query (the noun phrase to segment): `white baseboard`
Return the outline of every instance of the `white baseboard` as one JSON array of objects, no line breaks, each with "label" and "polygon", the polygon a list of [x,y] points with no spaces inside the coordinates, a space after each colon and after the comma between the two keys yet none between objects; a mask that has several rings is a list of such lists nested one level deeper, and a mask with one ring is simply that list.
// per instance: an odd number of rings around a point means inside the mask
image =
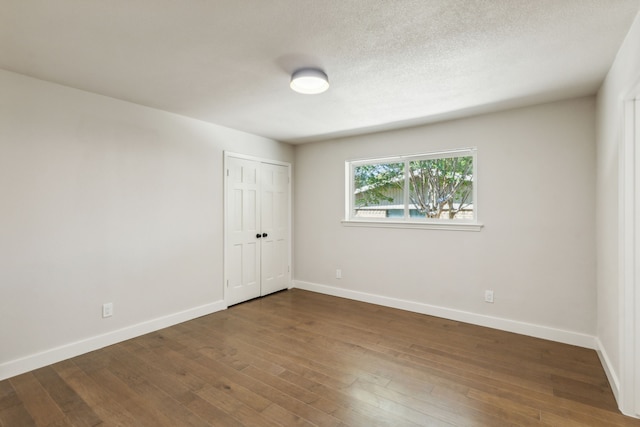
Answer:
[{"label": "white baseboard", "polygon": [[591,335],[502,318],[493,317],[439,306],[382,296],[330,286],[301,281],[294,281],[294,288],[375,304],[448,319],[506,331],[592,349],[596,349],[596,338]]},{"label": "white baseboard", "polygon": [[611,361],[602,343],[599,338],[596,338],[596,349],[597,353],[605,372],[610,384],[612,391],[617,402],[620,402],[620,385],[619,380],[612,366]]},{"label": "white baseboard", "polygon": [[39,368],[120,342],[209,314],[226,309],[225,301],[221,300],[215,302],[196,307],[133,325],[103,334],[67,344],[18,359],[5,362],[0,364],[0,381]]}]

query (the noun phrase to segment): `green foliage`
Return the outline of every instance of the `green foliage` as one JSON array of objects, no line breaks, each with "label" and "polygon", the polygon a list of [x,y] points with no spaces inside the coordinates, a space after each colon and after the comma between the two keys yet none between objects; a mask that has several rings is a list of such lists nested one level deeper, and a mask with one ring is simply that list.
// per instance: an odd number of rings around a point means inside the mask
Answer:
[{"label": "green foliage", "polygon": [[393,198],[384,193],[391,186],[397,186],[404,187],[404,163],[391,163],[389,164],[377,164],[357,166],[354,170],[355,188],[359,191],[356,198],[356,206],[366,206],[377,205],[384,201],[388,202],[392,202]]}]

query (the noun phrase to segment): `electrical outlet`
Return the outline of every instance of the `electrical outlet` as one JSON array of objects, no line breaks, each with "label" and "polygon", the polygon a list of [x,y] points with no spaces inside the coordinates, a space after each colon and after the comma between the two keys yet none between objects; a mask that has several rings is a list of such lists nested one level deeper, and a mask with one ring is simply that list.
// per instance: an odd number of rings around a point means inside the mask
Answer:
[{"label": "electrical outlet", "polygon": [[341,269],[336,269],[336,279],[341,279],[342,277],[342,273]]},{"label": "electrical outlet", "polygon": [[488,303],[494,303],[494,291],[492,290],[485,290],[484,300]]},{"label": "electrical outlet", "polygon": [[102,307],[102,317],[104,318],[111,317],[113,314],[113,303],[104,303]]}]

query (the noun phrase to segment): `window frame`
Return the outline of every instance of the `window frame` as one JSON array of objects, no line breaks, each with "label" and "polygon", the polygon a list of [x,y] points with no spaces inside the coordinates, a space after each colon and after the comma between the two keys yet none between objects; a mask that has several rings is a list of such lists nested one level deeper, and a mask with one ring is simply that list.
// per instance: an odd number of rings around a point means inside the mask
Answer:
[{"label": "window frame", "polygon": [[[478,186],[477,173],[478,166],[477,161],[477,148],[473,147],[417,154],[350,160],[345,161],[345,214],[342,224],[348,226],[394,228],[442,229],[464,231],[480,231],[483,225],[478,220],[478,205],[477,190]],[[444,218],[440,219],[428,218],[421,219],[409,216],[410,202],[409,164],[413,161],[440,159],[455,157],[472,157],[473,165],[472,175],[473,219],[452,219]],[[363,218],[354,216],[355,208],[355,188],[354,171],[355,167],[383,163],[404,163],[404,214],[402,218]]]}]

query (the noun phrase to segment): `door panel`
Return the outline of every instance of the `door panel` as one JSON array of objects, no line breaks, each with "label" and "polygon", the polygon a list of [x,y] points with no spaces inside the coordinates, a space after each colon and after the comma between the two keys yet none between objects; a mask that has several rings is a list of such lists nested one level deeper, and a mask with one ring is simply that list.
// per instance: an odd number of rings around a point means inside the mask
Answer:
[{"label": "door panel", "polygon": [[243,301],[260,296],[260,249],[259,240],[255,237],[260,228],[259,170],[259,163],[238,158],[228,157],[226,166],[228,175],[226,181],[227,188],[226,219],[226,243],[225,274],[227,282],[226,300],[228,305]]},{"label": "door panel", "polygon": [[289,192],[289,166],[276,165],[264,163],[262,167],[262,230],[268,236],[262,240],[262,273],[261,296],[288,288],[289,268],[288,264],[289,254],[288,236],[289,232],[289,202],[288,198]]}]

